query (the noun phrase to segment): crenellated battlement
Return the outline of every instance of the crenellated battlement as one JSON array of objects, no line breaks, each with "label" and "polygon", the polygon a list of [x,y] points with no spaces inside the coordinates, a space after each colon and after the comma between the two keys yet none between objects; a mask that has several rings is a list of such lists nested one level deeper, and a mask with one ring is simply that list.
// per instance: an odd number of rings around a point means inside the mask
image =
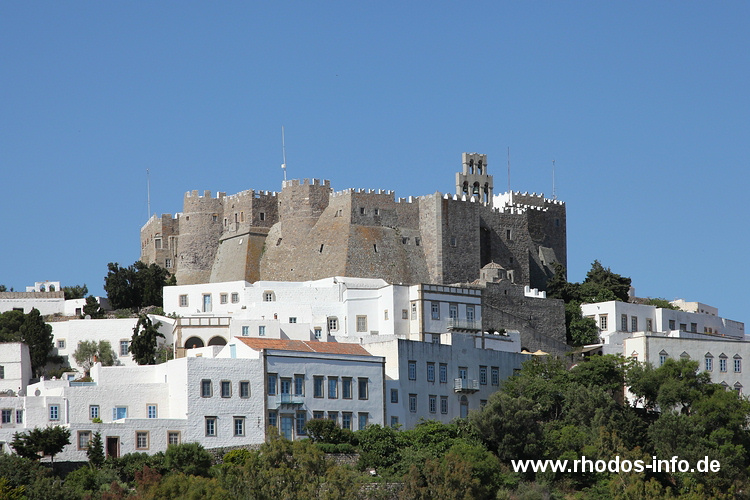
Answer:
[{"label": "crenellated battlement", "polygon": [[[198,190],[192,190],[194,191],[189,191],[185,193],[185,198],[206,198],[211,199],[212,195],[210,190],[204,190],[203,195],[200,195]],[[222,199],[226,197],[226,192],[217,192],[216,199]]]},{"label": "crenellated battlement", "polygon": [[332,192],[331,197],[343,196],[347,196],[353,194],[366,194],[381,195],[390,196],[392,200],[395,196],[394,191],[390,190],[376,189],[378,190],[370,189],[350,188],[339,191]]},{"label": "crenellated battlement", "polygon": [[310,186],[308,185],[326,187],[330,188],[330,180],[323,180],[322,185],[320,179],[313,178],[311,183],[309,178],[301,179],[293,179],[287,180],[282,182],[282,188],[290,187],[305,186]]}]

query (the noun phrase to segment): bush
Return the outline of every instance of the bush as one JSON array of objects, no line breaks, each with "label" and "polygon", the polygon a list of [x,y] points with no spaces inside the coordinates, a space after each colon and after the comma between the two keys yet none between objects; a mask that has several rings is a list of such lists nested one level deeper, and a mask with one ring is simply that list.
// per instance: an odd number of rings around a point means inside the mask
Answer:
[{"label": "bush", "polygon": [[107,461],[110,466],[118,475],[121,481],[132,484],[134,482],[136,473],[140,471],[146,466],[154,469],[160,473],[165,472],[165,454],[160,452],[154,455],[149,455],[145,453],[130,453],[114,459],[109,458]]},{"label": "bush", "polygon": [[170,445],[164,455],[164,465],[168,470],[180,472],[189,475],[208,477],[213,458],[211,454],[207,451],[198,443],[183,443],[185,444]]}]

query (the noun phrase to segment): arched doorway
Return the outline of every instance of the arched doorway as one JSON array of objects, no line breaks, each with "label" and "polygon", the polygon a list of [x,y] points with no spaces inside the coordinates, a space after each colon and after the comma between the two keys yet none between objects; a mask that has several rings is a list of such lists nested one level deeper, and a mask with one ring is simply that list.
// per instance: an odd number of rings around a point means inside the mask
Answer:
[{"label": "arched doorway", "polygon": [[220,336],[214,336],[209,340],[208,345],[211,346],[223,346],[227,344],[227,340]]},{"label": "arched doorway", "polygon": [[186,342],[185,343],[185,349],[199,348],[204,347],[204,343],[203,340],[198,337],[193,336],[193,337],[188,338]]}]

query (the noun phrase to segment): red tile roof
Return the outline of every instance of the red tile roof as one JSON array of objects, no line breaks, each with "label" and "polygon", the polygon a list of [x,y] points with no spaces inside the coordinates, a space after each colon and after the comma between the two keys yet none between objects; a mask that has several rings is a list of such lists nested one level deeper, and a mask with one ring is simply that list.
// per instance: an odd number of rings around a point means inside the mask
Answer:
[{"label": "red tile roof", "polygon": [[359,355],[371,356],[363,347],[358,344],[331,342],[308,341],[277,339],[265,339],[257,338],[235,337],[254,350],[271,349],[304,352],[314,352],[332,354]]}]

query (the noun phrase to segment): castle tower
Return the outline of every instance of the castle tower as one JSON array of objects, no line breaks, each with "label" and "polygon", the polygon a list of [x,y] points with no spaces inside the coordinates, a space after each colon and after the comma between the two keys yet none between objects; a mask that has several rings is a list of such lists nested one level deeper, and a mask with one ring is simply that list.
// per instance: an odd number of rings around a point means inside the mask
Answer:
[{"label": "castle tower", "polygon": [[199,196],[198,191],[187,192],[184,198],[184,210],[180,220],[180,231],[177,249],[176,277],[179,285],[208,282],[218,245],[219,239],[223,231],[223,219],[225,194],[220,192],[216,198],[211,198],[211,191],[205,191],[203,196]]},{"label": "castle tower", "polygon": [[456,173],[456,194],[460,196],[465,195],[467,199],[473,196],[477,200],[491,207],[493,204],[493,177],[487,174],[487,156],[484,154],[472,153],[462,153],[462,172]]}]

